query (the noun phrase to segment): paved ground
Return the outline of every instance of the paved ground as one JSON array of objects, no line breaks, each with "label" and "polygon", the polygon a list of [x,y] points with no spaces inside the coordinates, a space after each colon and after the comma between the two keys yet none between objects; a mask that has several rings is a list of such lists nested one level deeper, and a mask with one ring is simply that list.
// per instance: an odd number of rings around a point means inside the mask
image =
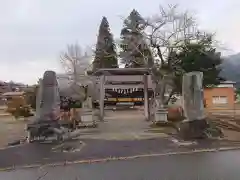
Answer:
[{"label": "paved ground", "polygon": [[[0,150],[0,168],[38,164],[58,163],[66,161],[89,160],[112,157],[132,156],[146,154],[192,151],[196,149],[217,148],[227,146],[239,146],[239,142],[231,143],[223,141],[200,141],[196,144],[180,143],[173,142],[171,136],[167,135],[163,129],[156,132],[149,131],[151,122],[144,121],[143,111],[119,111],[117,112],[107,111],[106,114],[105,122],[99,123],[99,127],[95,129],[80,130],[81,133],[78,139],[63,144],[65,151],[73,148],[78,151],[72,152],[62,152],[61,146],[58,144],[43,144],[37,143],[29,144],[25,144],[18,146]],[[21,130],[19,132],[23,132],[23,126]]]},{"label": "paved ground", "polygon": [[[177,148],[177,146],[165,139],[129,141],[114,141],[86,139],[83,140],[84,144],[80,152],[69,152],[71,153],[63,152],[57,152],[53,149],[59,145],[57,144],[41,144],[37,143],[31,144],[27,144],[3,150],[0,150],[0,168],[3,168],[11,166],[20,166],[30,164],[41,164],[59,162],[80,160],[91,159],[97,159],[102,158],[113,157],[130,156],[140,154],[162,152],[167,152],[172,150]],[[74,144],[79,144],[79,140],[75,140]]]},{"label": "paved ground", "polygon": [[0,179],[9,180],[17,179],[31,180],[35,180],[39,179],[44,180],[100,180],[144,180],[155,180],[159,179],[166,180],[209,180],[207,179],[216,180],[239,180],[240,174],[239,170],[240,162],[237,157],[240,157],[240,151],[227,151],[223,152],[219,152],[197,153],[181,155],[171,155],[155,157],[150,157],[128,160],[111,161],[102,163],[82,164],[78,164],[66,166],[52,167],[45,167],[30,169],[19,170],[8,172],[0,172]]},{"label": "paved ground", "polygon": [[[198,150],[213,149],[217,149],[220,147],[228,147],[229,145],[239,147],[239,143],[234,144],[232,143],[217,141],[210,140],[206,141],[206,140],[197,142],[196,144],[191,142],[190,143],[186,142],[181,143],[175,142],[168,138],[158,138],[156,139],[134,140],[123,141],[90,139],[81,139],[82,143],[80,145],[80,140],[75,140],[69,141],[61,145],[59,144],[38,144],[40,143],[27,144],[6,149],[0,150],[0,168],[16,167],[36,164],[40,165],[52,163],[63,163],[67,161],[71,162],[72,161],[90,160],[106,158],[113,157],[123,157],[139,155],[146,154],[167,153],[172,152],[182,152]],[[77,148],[75,151],[71,151],[70,148],[71,147]],[[70,152],[65,152],[61,150],[70,150]],[[60,147],[64,147],[63,149]]]}]

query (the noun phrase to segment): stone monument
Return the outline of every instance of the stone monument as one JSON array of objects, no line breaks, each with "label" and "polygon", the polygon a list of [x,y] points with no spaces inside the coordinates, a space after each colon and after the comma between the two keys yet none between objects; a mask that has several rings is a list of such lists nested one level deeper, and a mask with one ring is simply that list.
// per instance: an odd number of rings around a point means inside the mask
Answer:
[{"label": "stone monument", "polygon": [[203,87],[202,89],[203,72],[199,72],[195,71],[197,72],[192,72],[184,74],[183,79],[182,85],[183,105],[184,113],[186,118],[182,123],[180,126],[180,134],[185,138],[203,138],[204,136],[204,131],[208,126],[205,115],[204,110]]},{"label": "stone monument", "polygon": [[[43,80],[42,79],[39,83],[40,86],[37,94],[36,101],[36,121],[44,121],[48,120],[51,121],[59,118],[60,112],[60,98],[58,84],[56,78],[56,73],[53,71],[47,71],[44,73]],[[52,117],[49,115],[54,115],[54,117]]]},{"label": "stone monument", "polygon": [[203,95],[202,81],[203,77],[203,73],[201,72],[189,72],[191,73],[186,73],[183,77],[182,87],[183,99],[183,105],[185,116],[186,117],[188,121],[200,120],[205,118],[204,112]]}]

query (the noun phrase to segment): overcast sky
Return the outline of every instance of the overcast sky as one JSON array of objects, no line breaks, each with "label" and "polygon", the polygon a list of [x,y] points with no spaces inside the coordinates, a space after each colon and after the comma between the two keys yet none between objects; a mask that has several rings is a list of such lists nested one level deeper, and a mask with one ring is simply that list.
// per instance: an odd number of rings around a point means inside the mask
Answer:
[{"label": "overcast sky", "polygon": [[159,4],[176,3],[183,9],[188,9],[197,15],[199,24],[202,28],[217,32],[217,38],[229,49],[228,53],[233,53],[240,52],[240,25],[239,21],[240,17],[240,1],[236,0],[203,0],[199,1],[185,0],[123,0],[119,1],[115,0],[25,0],[0,0],[0,59],[1,63],[0,68],[0,80],[12,80],[32,84],[41,76],[45,70],[50,69],[58,72],[62,71],[58,58],[61,51],[65,48],[67,44],[77,42],[83,46],[91,46],[95,43],[99,24],[103,15],[107,17],[112,31],[116,38],[118,36],[122,27],[122,17],[126,17],[134,7],[145,17],[157,13]]}]

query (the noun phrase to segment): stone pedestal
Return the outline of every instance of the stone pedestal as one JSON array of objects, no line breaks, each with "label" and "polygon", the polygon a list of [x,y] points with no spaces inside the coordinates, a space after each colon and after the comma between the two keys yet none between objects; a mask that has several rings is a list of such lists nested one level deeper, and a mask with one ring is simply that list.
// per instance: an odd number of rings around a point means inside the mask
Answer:
[{"label": "stone pedestal", "polygon": [[155,120],[156,124],[158,122],[167,122],[167,112],[168,114],[167,109],[163,108],[160,108],[156,110],[155,115]]},{"label": "stone pedestal", "polygon": [[81,115],[81,119],[82,123],[92,123],[94,121],[93,114],[93,110],[91,109],[84,108],[83,110],[82,108]]},{"label": "stone pedestal", "polygon": [[81,119],[82,123],[90,123],[91,121],[91,124],[94,120],[94,112],[92,106],[92,99],[91,97],[87,97],[86,101],[83,102],[81,114]]}]

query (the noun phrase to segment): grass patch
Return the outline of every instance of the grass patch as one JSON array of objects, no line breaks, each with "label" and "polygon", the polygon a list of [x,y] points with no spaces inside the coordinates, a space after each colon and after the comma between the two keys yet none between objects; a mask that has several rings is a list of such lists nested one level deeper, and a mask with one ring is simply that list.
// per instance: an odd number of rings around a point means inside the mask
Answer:
[{"label": "grass patch", "polygon": [[165,133],[169,134],[169,133],[173,134],[171,133],[176,133],[177,131],[177,126],[176,124],[178,123],[171,122],[167,121],[169,122],[162,122],[152,123],[150,126],[151,129],[148,130],[148,132],[157,133]]}]

